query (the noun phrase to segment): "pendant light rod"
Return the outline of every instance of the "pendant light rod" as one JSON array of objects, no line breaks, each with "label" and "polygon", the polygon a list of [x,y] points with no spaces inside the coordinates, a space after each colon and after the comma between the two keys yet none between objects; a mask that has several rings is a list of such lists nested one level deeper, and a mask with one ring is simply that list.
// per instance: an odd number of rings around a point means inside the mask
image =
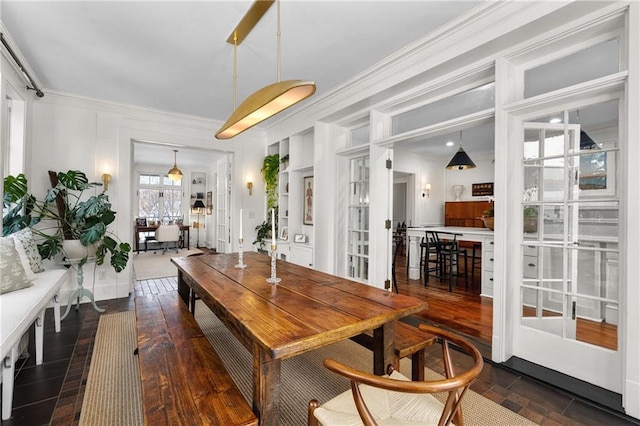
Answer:
[{"label": "pendant light rod", "polygon": [[277,82],[281,82],[281,39],[280,16],[280,1],[278,0],[277,3]]},{"label": "pendant light rod", "polygon": [[237,106],[237,45],[238,47],[237,38],[237,33],[234,32],[234,54],[233,77],[233,109],[236,110]]},{"label": "pendant light rod", "polygon": [[252,5],[235,28],[226,41],[231,44],[235,44],[239,45],[244,40],[266,12],[271,7],[275,0],[256,0]]},{"label": "pendant light rod", "polygon": [[[281,81],[281,40],[280,17],[280,4],[278,0],[277,15],[277,82],[266,86],[255,92],[247,98],[236,108],[235,104],[236,82],[236,56],[234,52],[234,110],[229,118],[215,134],[216,139],[230,139],[277,114],[314,94],[316,90],[315,81],[293,80]],[[227,41],[234,43],[234,50],[247,35],[273,3],[275,0],[255,0],[252,6],[236,27]]]}]

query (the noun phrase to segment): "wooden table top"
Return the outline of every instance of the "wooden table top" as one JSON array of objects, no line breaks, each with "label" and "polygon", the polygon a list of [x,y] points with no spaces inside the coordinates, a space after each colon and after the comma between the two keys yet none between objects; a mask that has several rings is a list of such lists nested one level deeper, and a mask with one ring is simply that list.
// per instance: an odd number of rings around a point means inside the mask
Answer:
[{"label": "wooden table top", "polygon": [[273,359],[285,359],[325,345],[357,335],[427,308],[426,302],[279,260],[277,262],[277,276],[283,280],[275,286],[266,282],[266,278],[270,276],[270,257],[263,254],[249,252],[244,254],[244,263],[248,265],[246,269],[233,268],[239,259],[237,254],[204,255],[171,259],[192,288],[214,312],[249,349],[256,344]]}]

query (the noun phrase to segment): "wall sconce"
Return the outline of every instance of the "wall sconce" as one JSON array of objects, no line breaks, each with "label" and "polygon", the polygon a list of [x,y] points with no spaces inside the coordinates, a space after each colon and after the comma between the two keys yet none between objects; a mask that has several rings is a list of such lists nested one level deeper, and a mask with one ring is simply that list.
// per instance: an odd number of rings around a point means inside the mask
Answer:
[{"label": "wall sconce", "polygon": [[251,196],[252,195],[253,183],[250,181],[247,182],[247,187],[249,191],[249,195]]},{"label": "wall sconce", "polygon": [[422,196],[424,199],[425,195],[428,199],[430,196],[430,194],[431,184],[425,184],[424,188],[422,192]]},{"label": "wall sconce", "polygon": [[108,186],[110,182],[111,178],[111,175],[108,173],[103,173],[102,175],[102,179],[104,187],[104,188],[105,193],[108,189]]},{"label": "wall sconce", "polygon": [[111,180],[111,176],[109,172],[110,170],[109,166],[106,162],[103,167],[103,173],[101,177],[103,183],[104,191],[108,191],[108,187]]}]

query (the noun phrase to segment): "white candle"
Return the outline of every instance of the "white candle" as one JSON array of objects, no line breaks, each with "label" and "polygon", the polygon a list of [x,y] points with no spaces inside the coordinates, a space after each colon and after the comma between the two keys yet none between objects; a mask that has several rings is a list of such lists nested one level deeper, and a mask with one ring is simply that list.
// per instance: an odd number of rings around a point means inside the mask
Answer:
[{"label": "white candle", "polygon": [[274,246],[276,245],[275,238],[275,215],[274,210],[273,208],[271,212],[272,228],[272,246]]},{"label": "white candle", "polygon": [[243,237],[243,209],[240,209],[239,226],[239,239],[242,239]]}]

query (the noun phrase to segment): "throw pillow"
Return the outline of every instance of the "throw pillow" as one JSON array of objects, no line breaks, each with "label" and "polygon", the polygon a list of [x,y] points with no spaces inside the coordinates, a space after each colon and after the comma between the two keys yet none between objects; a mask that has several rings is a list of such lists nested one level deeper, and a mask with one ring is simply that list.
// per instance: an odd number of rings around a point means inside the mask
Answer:
[{"label": "throw pillow", "polygon": [[10,235],[12,237],[21,244],[28,259],[30,268],[35,273],[44,271],[42,263],[42,258],[39,253],[33,235],[31,228],[26,228]]},{"label": "throw pillow", "polygon": [[27,288],[33,285],[26,275],[25,270],[19,258],[18,253],[15,248],[15,240],[10,237],[0,237],[0,294]]},{"label": "throw pillow", "polygon": [[28,280],[32,281],[36,279],[36,274],[32,270],[29,261],[28,257],[23,246],[18,239],[14,238],[15,249],[18,254],[18,256],[23,267]]}]

